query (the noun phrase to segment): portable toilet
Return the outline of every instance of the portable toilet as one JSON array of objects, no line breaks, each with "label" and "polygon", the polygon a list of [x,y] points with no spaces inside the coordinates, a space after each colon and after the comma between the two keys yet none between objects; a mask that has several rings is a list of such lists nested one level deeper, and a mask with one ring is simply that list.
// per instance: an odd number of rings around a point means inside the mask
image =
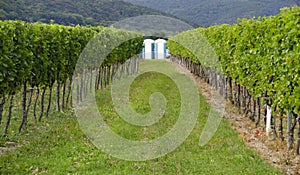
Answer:
[{"label": "portable toilet", "polygon": [[162,39],[158,39],[155,41],[156,51],[156,59],[166,59],[167,55],[166,42],[167,44],[166,40]]},{"label": "portable toilet", "polygon": [[155,53],[154,55],[155,47],[155,41],[151,39],[148,39],[144,40],[144,45],[143,54],[142,54],[144,59],[155,59]]}]

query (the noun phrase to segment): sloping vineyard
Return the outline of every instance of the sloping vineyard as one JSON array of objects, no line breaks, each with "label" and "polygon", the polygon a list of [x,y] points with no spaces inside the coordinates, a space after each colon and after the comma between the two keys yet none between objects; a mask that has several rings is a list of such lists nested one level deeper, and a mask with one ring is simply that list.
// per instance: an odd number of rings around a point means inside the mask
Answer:
[{"label": "sloping vineyard", "polygon": [[[288,148],[291,149],[296,146],[296,153],[300,154],[300,45],[300,7],[282,9],[280,14],[273,17],[266,17],[250,20],[240,20],[236,25],[223,25],[197,29],[181,33],[167,42],[171,53],[175,56],[172,60],[180,63],[185,66],[194,73],[202,77],[216,88],[220,89],[220,93],[234,104],[255,122],[257,126],[263,123],[266,127],[266,132],[271,135],[278,137],[283,141],[287,141]],[[206,61],[212,55],[206,52],[209,49],[200,49],[204,46],[195,41],[195,35],[201,35],[209,42],[218,57],[214,63],[210,64]],[[190,43],[188,49],[179,43]],[[202,56],[209,57],[204,59]]]},{"label": "sloping vineyard", "polygon": [[[5,103],[9,103],[8,108],[7,119],[4,131],[6,134],[10,125],[14,97],[23,98],[14,100],[22,101],[22,121],[18,130],[21,131],[26,127],[29,108],[31,107],[33,115],[35,121],[41,120],[43,116],[48,117],[53,94],[52,92],[56,92],[56,107],[57,111],[65,110],[72,102],[71,87],[74,86],[73,75],[82,81],[75,85],[80,87],[79,98],[91,83],[86,78],[89,73],[97,72],[97,83],[94,85],[100,88],[108,84],[113,77],[114,68],[122,66],[128,69],[133,70],[128,64],[136,65],[136,61],[126,61],[140,52],[144,38],[135,33],[131,33],[119,30],[100,27],[84,27],[80,26],[72,27],[53,24],[31,23],[27,23],[20,21],[0,21],[0,84],[0,123],[2,122]],[[105,50],[105,42],[119,40],[127,36],[132,36],[132,40],[126,41],[107,55],[95,55],[95,57],[105,57],[102,65],[89,62],[84,63],[86,69],[74,73],[77,62],[82,52],[91,39],[98,37],[98,50]],[[47,95],[48,104],[46,105],[45,95]]]}]

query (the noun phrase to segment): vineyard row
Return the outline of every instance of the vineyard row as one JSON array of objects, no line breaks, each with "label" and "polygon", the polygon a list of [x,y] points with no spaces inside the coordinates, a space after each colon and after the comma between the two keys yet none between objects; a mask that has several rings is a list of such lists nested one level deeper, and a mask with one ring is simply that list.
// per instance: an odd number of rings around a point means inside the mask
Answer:
[{"label": "vineyard row", "polygon": [[[207,28],[200,28],[178,34],[168,41],[168,46],[171,54],[175,56],[172,60],[182,64],[192,72],[203,78],[215,87],[221,88],[220,93],[238,107],[244,111],[257,126],[261,123],[261,113],[265,114],[264,123],[268,134],[272,133],[276,136],[279,135],[282,141],[287,140],[288,149],[293,149],[296,141],[296,150],[298,155],[300,152],[300,7],[282,9],[280,14],[272,17],[265,17],[249,20],[244,19],[233,25],[226,25],[214,26]],[[298,139],[295,140],[296,128],[298,124]],[[278,123],[276,119],[280,119]]]},{"label": "vineyard row", "polygon": [[[45,94],[49,94],[49,102],[46,111],[46,116],[48,116],[51,102],[52,92],[56,92],[56,108],[59,112],[62,106],[63,110],[71,100],[71,89],[73,82],[73,77],[84,77],[87,72],[94,72],[100,70],[102,81],[98,77],[98,82],[105,82],[107,85],[108,74],[102,77],[103,72],[109,72],[114,65],[121,65],[126,64],[126,60],[139,53],[142,47],[143,37],[135,33],[128,32],[110,28],[99,27],[65,26],[53,24],[33,23],[28,23],[20,21],[0,21],[0,71],[0,122],[1,124],[5,102],[9,100],[8,114],[5,132],[6,132],[10,124],[14,96],[21,98],[17,94],[22,93],[22,99],[18,99],[22,102],[22,121],[18,131],[22,130],[26,127],[27,121],[27,115],[32,99],[33,94],[35,89],[34,102],[34,118],[41,120],[44,114]],[[80,66],[77,64],[81,55],[87,56],[90,51],[96,53],[88,55],[95,57],[92,59],[81,59]],[[39,101],[41,110],[40,117],[36,117],[36,107]],[[109,48],[109,44],[113,45],[119,41],[123,41],[115,48]],[[84,48],[92,41],[94,46],[87,50]],[[96,60],[103,60],[100,62],[92,62]],[[54,86],[56,86],[56,90],[52,91]],[[106,55],[101,54],[99,53],[106,53]],[[81,53],[85,50],[85,54]]]}]

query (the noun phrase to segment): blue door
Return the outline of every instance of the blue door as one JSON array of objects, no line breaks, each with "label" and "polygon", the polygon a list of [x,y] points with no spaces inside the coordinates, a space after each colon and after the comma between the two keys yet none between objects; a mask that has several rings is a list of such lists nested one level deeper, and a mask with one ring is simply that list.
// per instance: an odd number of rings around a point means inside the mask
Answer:
[{"label": "blue door", "polygon": [[141,54],[141,58],[145,59],[145,48],[143,47]]},{"label": "blue door", "polygon": [[151,56],[152,54],[152,59],[155,59],[155,45],[156,44],[152,43],[151,48],[152,53]]},{"label": "blue door", "polygon": [[164,43],[164,50],[163,51],[164,55],[164,59],[166,59],[167,55],[166,57],[166,43]]}]

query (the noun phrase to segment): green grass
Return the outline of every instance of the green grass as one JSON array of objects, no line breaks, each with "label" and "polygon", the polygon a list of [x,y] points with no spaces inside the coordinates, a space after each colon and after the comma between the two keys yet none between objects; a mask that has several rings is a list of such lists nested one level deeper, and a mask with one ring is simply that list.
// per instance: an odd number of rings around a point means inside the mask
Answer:
[{"label": "green grass", "polygon": [[[36,125],[32,126],[25,132],[20,134],[12,133],[6,138],[1,138],[1,143],[3,146],[6,140],[15,141],[24,145],[11,151],[5,152],[0,158],[0,174],[101,174],[283,174],[282,172],[265,163],[255,152],[249,149],[235,131],[231,129],[228,121],[222,120],[217,132],[209,143],[203,147],[199,147],[198,143],[201,132],[205,124],[210,108],[205,102],[205,98],[201,96],[201,100],[199,117],[196,125],[191,134],[183,144],[174,151],[162,157],[153,160],[137,162],[121,160],[110,156],[102,152],[94,146],[91,143],[84,135],[81,130],[75,116],[71,111],[63,114],[55,113],[51,113],[51,117]],[[131,87],[130,94],[131,104],[139,113],[145,113],[150,111],[150,107],[148,101],[150,94],[158,90],[163,93],[168,101],[165,114],[161,120],[157,124],[147,127],[143,127],[133,126],[120,119],[113,109],[113,105],[110,94],[110,88],[96,93],[99,109],[106,121],[113,131],[124,137],[135,140],[154,139],[166,133],[174,124],[178,118],[180,102],[180,96],[177,88],[172,80],[166,76],[155,72],[150,72],[138,77]],[[167,64],[169,63],[157,62],[156,64]]]},{"label": "green grass", "polygon": [[176,85],[170,78],[164,75],[155,72],[151,72],[138,77],[131,86],[130,91],[130,99],[132,107],[140,114],[144,114],[149,113],[151,109],[149,103],[149,98],[153,93],[158,92],[163,92],[167,102],[166,112],[162,119],[151,127],[144,127],[134,126],[128,123],[118,116],[118,114],[113,110],[114,105],[110,97],[110,91],[99,93],[95,96],[98,100],[98,105],[100,108],[100,112],[103,116],[104,119],[114,132],[120,135],[125,138],[133,140],[142,140],[146,138],[150,139],[154,139],[159,137],[163,135],[170,130],[177,121],[180,110],[180,94]]}]

